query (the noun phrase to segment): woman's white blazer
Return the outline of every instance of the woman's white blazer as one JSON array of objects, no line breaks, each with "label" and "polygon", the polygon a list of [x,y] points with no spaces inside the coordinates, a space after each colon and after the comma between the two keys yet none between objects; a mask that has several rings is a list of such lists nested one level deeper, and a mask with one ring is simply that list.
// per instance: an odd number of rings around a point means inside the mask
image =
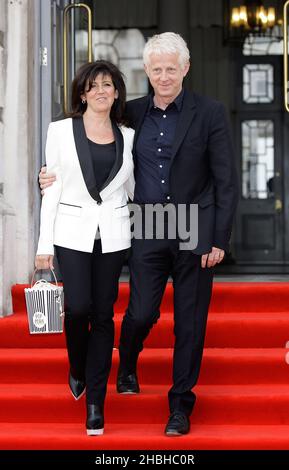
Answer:
[{"label": "woman's white blazer", "polygon": [[42,199],[40,229],[40,233],[37,254],[54,254],[54,245],[92,253],[97,229],[99,229],[103,254],[129,248],[131,243],[129,209],[127,204],[128,198],[133,198],[134,183],[132,151],[134,132],[131,128],[113,125],[113,129],[116,145],[116,158],[115,163],[106,181],[99,192],[96,186],[92,160],[83,122],[83,118],[69,118],[49,124],[46,145],[46,157],[47,171],[56,173],[56,182],[46,190]]}]

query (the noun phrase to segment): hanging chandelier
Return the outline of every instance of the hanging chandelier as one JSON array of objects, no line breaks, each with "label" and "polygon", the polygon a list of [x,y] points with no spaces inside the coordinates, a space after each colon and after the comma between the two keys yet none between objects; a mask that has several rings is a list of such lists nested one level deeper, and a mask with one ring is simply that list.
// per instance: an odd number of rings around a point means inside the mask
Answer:
[{"label": "hanging chandelier", "polygon": [[281,35],[281,28],[275,28],[279,26],[283,23],[277,18],[275,7],[271,6],[265,8],[261,0],[240,0],[240,6],[232,6],[230,1],[226,0],[224,2],[225,24],[225,42],[243,41],[247,36],[271,37],[276,37],[276,31],[277,29],[278,40]]}]

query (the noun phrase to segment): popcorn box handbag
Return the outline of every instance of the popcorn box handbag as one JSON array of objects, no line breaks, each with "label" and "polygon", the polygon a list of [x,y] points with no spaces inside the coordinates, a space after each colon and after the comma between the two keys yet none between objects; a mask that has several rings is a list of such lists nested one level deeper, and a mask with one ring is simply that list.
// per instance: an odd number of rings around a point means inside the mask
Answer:
[{"label": "popcorn box handbag", "polygon": [[64,305],[64,300],[63,287],[58,285],[54,271],[51,270],[55,280],[55,285],[42,278],[33,284],[35,275],[37,270],[36,268],[33,274],[30,288],[24,288],[29,328],[30,334],[59,333],[63,333]]}]

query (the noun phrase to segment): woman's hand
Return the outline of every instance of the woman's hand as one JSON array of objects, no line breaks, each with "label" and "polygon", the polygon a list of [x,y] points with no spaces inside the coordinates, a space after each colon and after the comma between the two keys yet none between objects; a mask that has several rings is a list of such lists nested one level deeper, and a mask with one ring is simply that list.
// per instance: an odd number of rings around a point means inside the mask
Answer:
[{"label": "woman's hand", "polygon": [[54,269],[53,262],[54,255],[36,255],[35,258],[35,267],[40,270],[41,269]]}]

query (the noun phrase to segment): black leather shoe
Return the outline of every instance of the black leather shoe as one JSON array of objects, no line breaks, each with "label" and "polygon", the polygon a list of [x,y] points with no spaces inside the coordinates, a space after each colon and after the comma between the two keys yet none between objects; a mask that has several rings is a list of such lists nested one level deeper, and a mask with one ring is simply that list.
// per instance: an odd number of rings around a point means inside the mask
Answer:
[{"label": "black leather shoe", "polygon": [[185,414],[178,412],[173,412],[170,416],[167,424],[165,430],[165,434],[168,436],[178,436],[183,435],[189,433],[190,427],[190,423],[189,419]]},{"label": "black leather shoe", "polygon": [[85,382],[77,379],[74,379],[71,373],[69,373],[69,386],[72,394],[75,399],[75,400],[79,400],[83,395],[85,392],[86,385]]},{"label": "black leather shoe", "polygon": [[87,404],[87,418],[86,423],[87,435],[93,436],[98,435],[102,435],[104,431],[104,420],[103,411],[101,407],[97,405],[93,404]]},{"label": "black leather shoe", "polygon": [[122,373],[119,373],[117,379],[117,392],[121,394],[136,394],[140,393],[140,389],[136,373],[131,373],[133,374],[126,375]]}]

